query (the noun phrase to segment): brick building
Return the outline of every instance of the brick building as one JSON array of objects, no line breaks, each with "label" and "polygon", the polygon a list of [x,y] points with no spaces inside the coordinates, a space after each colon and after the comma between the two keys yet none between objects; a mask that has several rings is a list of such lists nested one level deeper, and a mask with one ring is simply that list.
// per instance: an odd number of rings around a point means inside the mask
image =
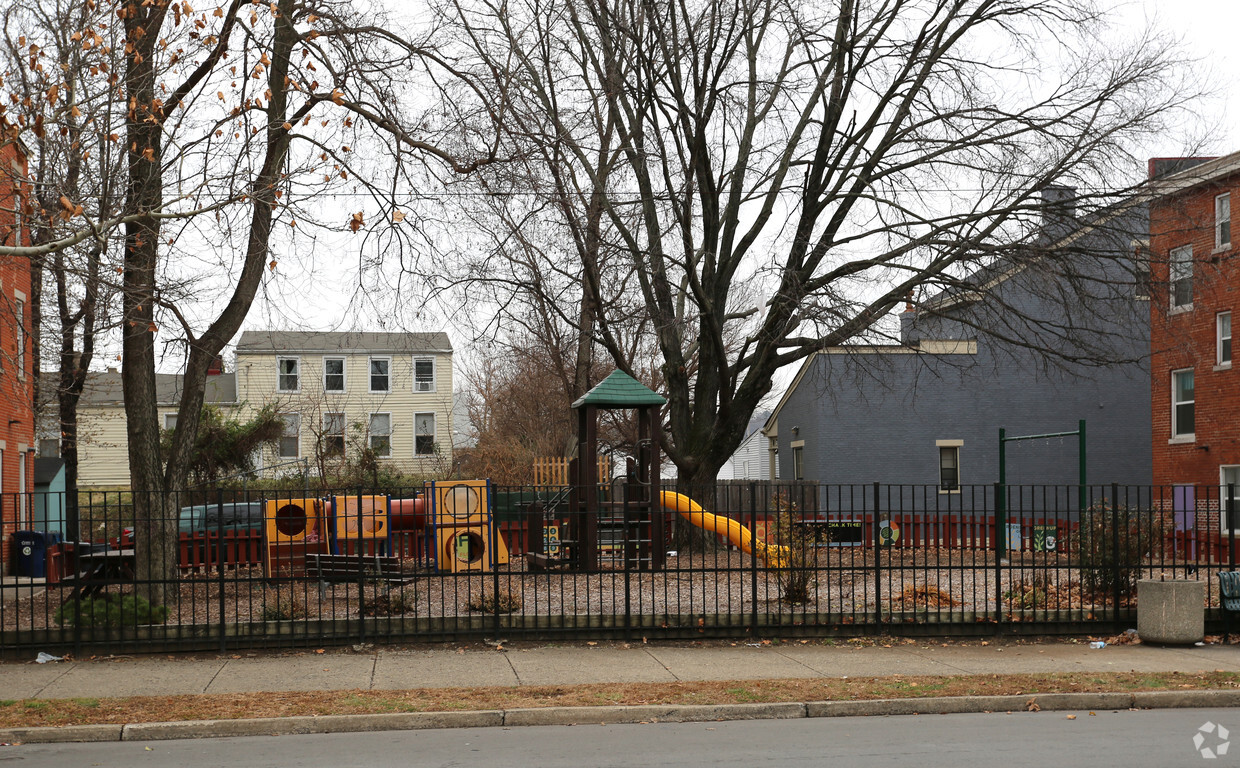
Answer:
[{"label": "brick building", "polygon": [[[33,484],[34,436],[32,363],[28,335],[30,312],[28,307],[31,279],[29,259],[0,256],[0,539],[0,565],[7,573],[11,568],[11,534],[30,524]],[[20,187],[27,176],[27,151],[8,124],[0,121],[0,243],[7,245],[30,245],[18,204]]]},{"label": "brick building", "polygon": [[1217,514],[1229,484],[1240,486],[1240,367],[1233,367],[1232,316],[1240,301],[1240,271],[1231,224],[1232,199],[1240,200],[1240,153],[1206,160],[1151,160],[1150,220],[1151,282],[1152,476],[1163,496],[1174,501],[1178,526],[1224,532]]}]

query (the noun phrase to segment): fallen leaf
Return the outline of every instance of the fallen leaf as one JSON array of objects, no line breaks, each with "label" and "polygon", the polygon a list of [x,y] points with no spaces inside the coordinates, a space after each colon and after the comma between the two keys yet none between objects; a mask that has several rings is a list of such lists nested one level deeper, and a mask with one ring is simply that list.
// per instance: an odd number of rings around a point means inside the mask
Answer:
[{"label": "fallen leaf", "polygon": [[1074,720],[1078,717],[1074,714],[1070,714],[1066,716],[1066,719],[1070,720]]},{"label": "fallen leaf", "polygon": [[318,654],[324,654],[326,650],[322,649],[316,649],[315,653]]}]

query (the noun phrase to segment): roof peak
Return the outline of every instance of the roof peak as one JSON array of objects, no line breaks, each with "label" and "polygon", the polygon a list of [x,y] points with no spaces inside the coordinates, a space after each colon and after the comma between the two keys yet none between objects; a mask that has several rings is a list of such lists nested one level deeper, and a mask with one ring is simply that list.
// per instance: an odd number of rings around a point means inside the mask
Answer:
[{"label": "roof peak", "polygon": [[661,406],[667,402],[665,398],[650,389],[623,371],[616,369],[571,405],[574,409],[587,405],[608,408],[631,408],[654,405]]}]

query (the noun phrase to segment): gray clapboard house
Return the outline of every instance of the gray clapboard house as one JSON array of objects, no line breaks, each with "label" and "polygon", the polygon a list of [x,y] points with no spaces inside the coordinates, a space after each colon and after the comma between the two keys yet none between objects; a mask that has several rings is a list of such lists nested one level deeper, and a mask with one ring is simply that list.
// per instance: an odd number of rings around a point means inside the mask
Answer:
[{"label": "gray clapboard house", "polygon": [[[1145,207],[1133,206],[1106,212],[1087,223],[1060,224],[1050,255],[1012,254],[900,314],[899,337],[891,343],[841,346],[809,356],[763,428],[784,479],[801,478],[827,484],[909,484],[912,507],[968,504],[958,489],[998,482],[998,431],[1003,426],[1011,436],[1073,431],[1086,419],[1088,483],[1149,484],[1151,475],[1148,281],[1134,250],[1143,246],[1148,228]],[[1078,450],[1074,437],[1008,443],[1008,484],[1073,484],[1078,478]],[[1077,271],[1093,279],[1070,280],[1046,260],[1072,258]],[[984,299],[974,287],[984,285],[995,295]],[[1052,347],[1058,354],[1048,359],[1038,348]]]}]

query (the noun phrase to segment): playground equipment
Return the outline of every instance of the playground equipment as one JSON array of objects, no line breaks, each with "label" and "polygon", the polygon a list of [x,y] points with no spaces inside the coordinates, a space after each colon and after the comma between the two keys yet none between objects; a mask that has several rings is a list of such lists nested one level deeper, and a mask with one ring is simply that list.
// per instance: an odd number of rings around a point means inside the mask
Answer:
[{"label": "playground equipment", "polygon": [[753,556],[761,559],[771,566],[778,568],[783,567],[787,560],[788,548],[783,546],[768,544],[756,539],[748,528],[731,518],[706,512],[702,507],[688,497],[675,492],[663,491],[660,495],[660,500],[664,509],[678,513],[688,522],[708,532],[724,536],[732,545]]},{"label": "playground equipment", "polygon": [[390,537],[389,496],[344,496],[333,496],[332,509],[334,524],[335,548],[339,554],[349,541],[378,543],[386,544]]},{"label": "playground equipment", "polygon": [[426,495],[430,503],[430,511],[424,518],[430,522],[434,564],[439,570],[455,572],[483,572],[509,562],[509,555],[502,537],[496,530],[493,521],[490,502],[490,482],[482,481],[429,482],[426,487]]},{"label": "playground equipment", "polygon": [[268,500],[265,507],[265,543],[264,573],[269,578],[274,572],[281,569],[304,571],[306,554],[312,552],[316,553],[324,551],[326,535],[324,500],[315,498]]}]

